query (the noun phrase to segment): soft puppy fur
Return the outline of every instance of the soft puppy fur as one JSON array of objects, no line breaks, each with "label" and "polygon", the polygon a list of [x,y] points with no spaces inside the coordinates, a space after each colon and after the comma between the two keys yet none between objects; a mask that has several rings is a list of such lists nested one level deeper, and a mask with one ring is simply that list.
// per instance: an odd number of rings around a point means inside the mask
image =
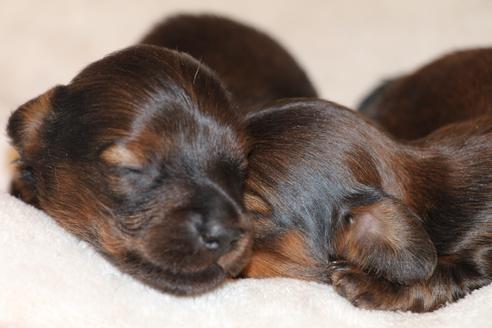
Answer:
[{"label": "soft puppy fur", "polygon": [[359,106],[359,110],[372,119],[394,136],[403,140],[411,140],[423,137],[445,125],[475,118],[482,115],[492,115],[492,96],[490,90],[492,86],[492,52],[490,48],[481,48],[455,52],[444,56],[424,66],[413,73],[386,81],[368,95]]},{"label": "soft puppy fur", "polygon": [[[57,86],[20,107],[9,118],[8,133],[19,155],[18,172],[12,184],[12,193],[49,214],[66,230],[89,242],[119,268],[147,284],[160,290],[180,295],[199,294],[218,286],[229,277],[237,275],[246,264],[251,248],[251,222],[244,205],[243,188],[246,171],[245,139],[239,121],[241,110],[249,111],[251,106],[283,96],[312,96],[315,92],[303,71],[287,52],[265,34],[229,20],[207,16],[178,16],[162,23],[144,39],[144,44],[119,51],[89,65],[67,85]],[[207,64],[219,71],[219,77]]]},{"label": "soft puppy fur", "polygon": [[291,55],[275,40],[266,34],[251,27],[222,17],[207,15],[196,16],[180,15],[166,20],[156,26],[141,42],[147,44],[161,46],[185,52],[212,68],[217,74],[231,94],[238,111],[243,115],[251,111],[257,111],[261,105],[277,99],[299,97],[316,97],[317,93],[305,72]]},{"label": "soft puppy fur", "polygon": [[[187,55],[152,46],[138,46],[121,51],[92,64],[81,72],[69,85],[56,87],[47,93],[19,108],[10,118],[8,132],[20,155],[19,174],[13,185],[13,192],[49,214],[68,231],[90,242],[120,268],[156,288],[180,294],[200,293],[214,287],[229,274],[242,268],[241,259],[249,248],[249,221],[243,207],[242,186],[246,161],[239,136],[235,127],[233,111],[225,90],[214,74]],[[235,248],[231,243],[227,238],[234,238]],[[221,242],[228,245],[212,245]]]},{"label": "soft puppy fur", "polygon": [[[484,65],[482,73],[487,71],[491,50],[471,50],[446,57],[433,63],[402,81],[397,92],[383,92],[381,96],[389,104],[409,103],[421,97],[445,104],[448,100],[439,98],[449,94],[455,99],[466,99],[468,114],[459,113],[471,119],[446,125],[413,144],[396,141],[360,114],[332,103],[319,100],[294,100],[278,102],[248,117],[248,135],[250,139],[249,172],[247,183],[246,205],[255,215],[255,233],[252,259],[242,274],[248,277],[284,276],[332,283],[337,292],[358,306],[369,309],[431,311],[460,298],[475,289],[490,283],[492,278],[492,116],[487,113],[492,102],[488,88],[492,83],[492,74],[475,75],[476,84],[462,84],[468,77],[468,72],[462,77],[456,72],[467,72],[468,65]],[[432,114],[446,116],[447,107],[433,107]],[[394,108],[401,127],[408,124],[402,117],[412,111],[399,115]],[[442,76],[453,76],[444,84],[440,84]],[[411,110],[417,110],[421,103],[416,100]],[[450,118],[442,122],[457,122],[457,118]],[[381,106],[381,114],[390,109]]]}]

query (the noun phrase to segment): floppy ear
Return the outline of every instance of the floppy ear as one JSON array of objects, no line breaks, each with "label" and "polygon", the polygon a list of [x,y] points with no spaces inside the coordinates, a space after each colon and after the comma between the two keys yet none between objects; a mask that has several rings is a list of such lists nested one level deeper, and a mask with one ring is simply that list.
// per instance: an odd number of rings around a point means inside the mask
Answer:
[{"label": "floppy ear", "polygon": [[13,145],[17,151],[19,157],[10,188],[10,193],[28,203],[36,206],[37,204],[35,193],[35,179],[32,166],[32,156],[38,152],[41,144],[40,132],[45,121],[52,111],[52,103],[55,92],[61,87],[56,87],[49,90],[43,94],[19,107],[10,117],[8,122],[7,131]]},{"label": "floppy ear", "polygon": [[370,200],[367,204],[353,206],[343,218],[340,231],[336,234],[335,243],[336,252],[350,262],[359,266],[363,269],[381,276],[391,281],[406,284],[429,278],[433,272],[437,263],[437,252],[419,217],[406,206],[398,200],[387,196],[383,196]]},{"label": "floppy ear", "polygon": [[52,103],[54,94],[62,87],[58,86],[51,89],[21,106],[10,116],[7,128],[8,135],[11,139],[13,145],[22,156],[35,150],[36,146],[39,145],[39,134],[42,127],[43,123],[52,111]]}]

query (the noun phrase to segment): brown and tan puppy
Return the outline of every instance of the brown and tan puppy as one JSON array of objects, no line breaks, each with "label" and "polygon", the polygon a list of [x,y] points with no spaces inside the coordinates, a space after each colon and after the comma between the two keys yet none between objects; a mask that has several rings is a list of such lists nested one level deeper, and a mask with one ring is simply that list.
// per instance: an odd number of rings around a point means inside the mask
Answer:
[{"label": "brown and tan puppy", "polygon": [[[246,26],[224,19],[207,16],[180,16],[165,22],[154,30],[144,41],[160,46],[141,45],[128,48],[93,63],[80,72],[69,84],[57,86],[22,106],[13,113],[8,123],[8,133],[19,155],[18,172],[12,183],[12,193],[48,213],[65,229],[91,244],[119,268],[147,284],[160,290],[182,295],[199,294],[218,286],[228,277],[237,275],[245,265],[251,249],[251,224],[244,206],[243,188],[246,171],[245,139],[239,126],[240,110],[249,111],[254,104],[289,96],[310,96],[316,94],[305,74],[288,53],[269,37]],[[198,60],[183,52],[174,51],[170,48],[192,53]],[[217,70],[219,77],[208,65]]]},{"label": "brown and tan puppy", "polygon": [[[358,306],[369,309],[430,311],[463,297],[473,290],[492,282],[492,115],[488,114],[492,104],[492,94],[488,91],[492,85],[492,49],[459,53],[439,60],[402,81],[395,93],[383,92],[382,97],[398,117],[396,104],[406,103],[407,113],[420,110],[418,99],[432,99],[434,104],[446,104],[450,96],[460,104],[467,102],[460,116],[470,119],[461,122],[451,113],[448,124],[415,143],[401,143],[394,140],[361,115],[331,103],[318,100],[284,100],[248,117],[249,155],[249,173],[247,182],[246,205],[255,215],[255,232],[252,260],[243,272],[245,277],[266,277],[283,276],[332,283],[336,291]],[[468,68],[478,73],[473,84],[463,84],[468,78]],[[431,112],[446,117],[447,106],[431,108]],[[407,121],[398,121],[398,126],[403,129]],[[446,83],[442,83],[442,76],[448,76]],[[389,109],[381,106],[381,114]],[[411,99],[416,101],[412,108]]]}]

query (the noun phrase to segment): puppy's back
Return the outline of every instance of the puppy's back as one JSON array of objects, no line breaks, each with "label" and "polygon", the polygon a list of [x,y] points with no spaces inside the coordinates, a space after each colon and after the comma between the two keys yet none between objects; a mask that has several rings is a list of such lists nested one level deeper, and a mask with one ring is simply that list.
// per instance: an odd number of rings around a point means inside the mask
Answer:
[{"label": "puppy's back", "polygon": [[456,52],[445,56],[434,61],[409,75],[386,82],[379,86],[362,101],[359,110],[374,120],[397,138],[410,140],[425,136],[437,129],[448,124],[463,121],[485,115],[492,115],[492,48],[483,48]]},{"label": "puppy's back", "polygon": [[156,26],[141,42],[186,52],[214,70],[223,81],[242,111],[246,112],[259,108],[261,104],[281,98],[302,97],[316,97],[316,91],[304,71],[292,56],[277,42],[267,35],[251,27],[225,18],[208,15],[181,15],[169,18]]}]

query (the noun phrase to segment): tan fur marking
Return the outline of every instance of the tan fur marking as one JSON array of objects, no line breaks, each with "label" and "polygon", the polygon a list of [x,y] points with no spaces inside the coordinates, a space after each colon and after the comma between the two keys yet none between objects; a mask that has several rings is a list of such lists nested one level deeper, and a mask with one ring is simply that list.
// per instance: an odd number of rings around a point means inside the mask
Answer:
[{"label": "tan fur marking", "polygon": [[36,150],[39,146],[39,141],[37,135],[40,130],[45,119],[48,114],[52,109],[51,99],[56,88],[52,88],[43,94],[27,103],[18,111],[22,118],[22,125],[21,132],[25,153],[30,153]]},{"label": "tan fur marking", "polygon": [[382,201],[378,203],[366,206],[362,206],[352,210],[353,216],[353,222],[348,226],[343,228],[335,237],[334,242],[336,253],[349,261],[365,266],[368,254],[375,251],[385,249],[393,253],[397,253],[401,241],[397,239],[401,234],[398,232],[398,228],[394,223],[396,213],[393,213],[391,206]]},{"label": "tan fur marking", "polygon": [[244,197],[244,199],[245,205],[248,211],[259,214],[261,216],[265,217],[269,217],[271,213],[271,207],[260,197],[256,195],[250,193],[246,193]]},{"label": "tan fur marking", "polygon": [[309,255],[306,243],[303,236],[297,231],[285,233],[279,240],[275,242],[271,250],[255,250],[249,264],[243,272],[244,276],[251,277],[261,278],[270,277],[278,277],[278,276],[302,279],[309,279],[309,268],[314,267],[314,261]]},{"label": "tan fur marking", "polygon": [[143,162],[136,153],[132,151],[125,146],[121,145],[113,145],[106,149],[101,155],[101,159],[107,163],[113,165],[132,167],[140,167],[143,163]]},{"label": "tan fur marking", "polygon": [[392,223],[394,223],[392,219],[397,215],[390,205],[383,201],[372,205],[359,207],[359,208],[352,210],[354,216],[358,217],[355,223],[355,227],[351,230],[356,240],[360,242],[361,241],[368,237],[384,240],[384,243],[395,249],[400,240],[394,239],[397,235],[397,227]]},{"label": "tan fur marking", "polygon": [[106,226],[98,228],[98,232],[99,242],[100,246],[105,252],[114,256],[118,256],[126,252],[126,248],[124,242],[120,239],[116,237],[114,232],[112,232],[110,227]]}]

